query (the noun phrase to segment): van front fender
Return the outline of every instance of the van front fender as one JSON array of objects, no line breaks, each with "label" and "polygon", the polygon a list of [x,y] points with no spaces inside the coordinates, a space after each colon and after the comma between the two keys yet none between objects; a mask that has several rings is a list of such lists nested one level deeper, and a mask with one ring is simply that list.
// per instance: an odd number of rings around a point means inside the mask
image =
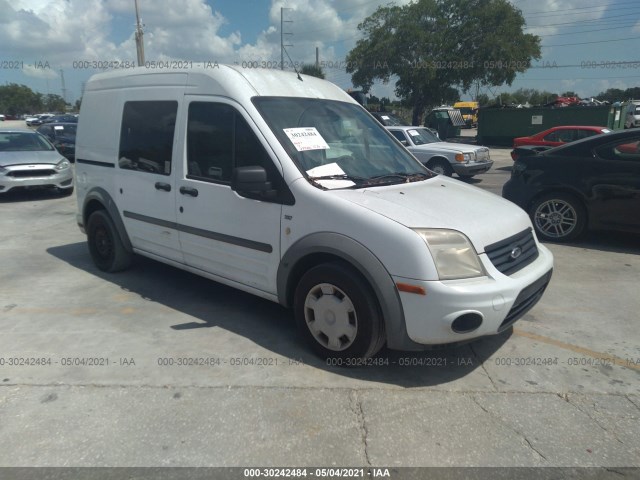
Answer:
[{"label": "van front fender", "polygon": [[283,305],[289,307],[293,304],[293,298],[296,286],[303,273],[318,264],[333,260],[340,260],[350,265],[366,279],[377,298],[384,321],[388,347],[392,349],[411,350],[420,350],[425,348],[409,339],[407,334],[402,304],[393,279],[380,260],[366,246],[347,236],[331,232],[319,232],[301,238],[286,251],[281,260],[277,274],[277,289],[279,302]]}]

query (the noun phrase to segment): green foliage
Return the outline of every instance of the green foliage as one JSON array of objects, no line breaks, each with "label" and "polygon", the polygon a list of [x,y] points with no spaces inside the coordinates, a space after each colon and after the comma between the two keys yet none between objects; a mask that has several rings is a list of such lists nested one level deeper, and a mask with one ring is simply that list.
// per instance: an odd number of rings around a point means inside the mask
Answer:
[{"label": "green foliage", "polygon": [[413,123],[417,124],[425,109],[451,97],[451,88],[458,86],[466,93],[474,83],[481,85],[494,85],[511,84],[517,74],[530,67],[531,60],[540,58],[539,36],[523,33],[524,19],[521,13],[506,0],[420,0],[402,7],[396,6],[380,7],[357,27],[365,35],[347,55],[347,72],[352,74],[352,83],[367,92],[376,80],[387,82],[395,79],[395,94],[413,105]]},{"label": "green foliage", "polygon": [[66,109],[66,103],[62,97],[58,95],[53,94],[49,94],[42,97],[44,110],[51,112],[64,112]]},{"label": "green foliage", "polygon": [[315,64],[304,64],[301,69],[300,73],[312,76],[323,79],[325,79],[325,74],[320,66],[316,66]]},{"label": "green foliage", "polygon": [[0,87],[0,112],[12,115],[16,115],[26,113],[33,113],[40,112],[42,107],[42,95],[34,92],[26,86],[11,83]]},{"label": "green foliage", "polygon": [[625,90],[615,88],[611,88],[605,91],[598,94],[595,98],[601,101],[608,101],[611,103],[620,102],[632,99],[640,99],[640,87],[633,87]]},{"label": "green foliage", "polygon": [[54,112],[64,112],[67,105],[61,96],[53,94],[44,95],[32,91],[29,87],[12,83],[4,86],[0,86],[0,112],[12,115],[29,114],[41,113],[45,111]]}]

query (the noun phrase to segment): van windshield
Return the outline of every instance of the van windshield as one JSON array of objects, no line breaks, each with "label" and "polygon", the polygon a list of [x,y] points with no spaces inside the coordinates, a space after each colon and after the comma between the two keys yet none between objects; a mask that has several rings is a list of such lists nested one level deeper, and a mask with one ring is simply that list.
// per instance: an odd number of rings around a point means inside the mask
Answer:
[{"label": "van windshield", "polygon": [[336,101],[307,98],[283,97],[254,97],[253,102],[283,147],[304,175],[315,184],[325,188],[358,188],[423,180],[434,175],[402,147],[393,138],[380,124],[357,105]]}]

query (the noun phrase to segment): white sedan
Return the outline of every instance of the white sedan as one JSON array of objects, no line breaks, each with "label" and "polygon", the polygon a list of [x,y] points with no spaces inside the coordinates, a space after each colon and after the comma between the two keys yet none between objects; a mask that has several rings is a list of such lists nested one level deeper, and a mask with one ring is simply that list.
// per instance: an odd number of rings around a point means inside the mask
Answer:
[{"label": "white sedan", "polygon": [[446,142],[442,141],[427,128],[411,126],[395,126],[386,128],[394,136],[417,158],[428,168],[436,173],[451,176],[454,172],[463,178],[469,178],[489,170],[493,164],[488,147]]}]

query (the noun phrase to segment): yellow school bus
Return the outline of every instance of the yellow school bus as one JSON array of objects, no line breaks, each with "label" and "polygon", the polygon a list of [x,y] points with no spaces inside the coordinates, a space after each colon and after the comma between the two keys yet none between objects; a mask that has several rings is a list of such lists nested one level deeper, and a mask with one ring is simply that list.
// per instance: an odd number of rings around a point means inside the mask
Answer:
[{"label": "yellow school bus", "polygon": [[476,127],[478,120],[478,115],[479,103],[475,101],[460,101],[462,102],[457,102],[452,106],[456,109],[459,109],[468,128]]}]

